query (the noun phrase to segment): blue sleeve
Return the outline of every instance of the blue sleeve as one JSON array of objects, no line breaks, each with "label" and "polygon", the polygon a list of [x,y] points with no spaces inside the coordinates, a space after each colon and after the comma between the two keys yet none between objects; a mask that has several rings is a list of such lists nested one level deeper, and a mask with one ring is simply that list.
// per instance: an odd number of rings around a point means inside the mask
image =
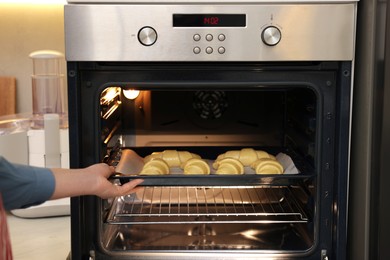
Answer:
[{"label": "blue sleeve", "polygon": [[55,181],[54,176],[50,169],[30,166],[16,164],[12,164],[2,157],[0,155],[0,193],[2,194],[4,206],[6,210],[25,208],[43,203],[51,197],[55,188]]}]

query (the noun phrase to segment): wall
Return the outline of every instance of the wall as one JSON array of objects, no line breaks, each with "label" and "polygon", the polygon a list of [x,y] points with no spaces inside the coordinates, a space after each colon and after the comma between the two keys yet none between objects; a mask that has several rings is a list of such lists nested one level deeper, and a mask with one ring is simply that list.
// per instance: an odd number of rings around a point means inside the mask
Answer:
[{"label": "wall", "polygon": [[32,112],[32,107],[31,84],[32,62],[28,55],[34,51],[48,49],[56,50],[64,53],[64,33],[63,10],[64,6],[60,4],[12,4],[0,3],[0,76],[15,76],[17,81],[17,113]]}]

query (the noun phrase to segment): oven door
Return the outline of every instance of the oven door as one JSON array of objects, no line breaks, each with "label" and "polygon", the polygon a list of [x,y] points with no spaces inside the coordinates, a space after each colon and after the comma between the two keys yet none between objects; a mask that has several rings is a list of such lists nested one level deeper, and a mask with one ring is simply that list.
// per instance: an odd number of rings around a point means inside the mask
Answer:
[{"label": "oven door", "polygon": [[[139,168],[134,167],[134,157],[142,158],[156,151],[173,150],[191,151],[210,161],[226,151],[248,148],[266,151],[275,156],[286,156],[295,168],[282,174],[244,174],[240,176],[216,175],[199,175],[185,176],[178,172],[165,176],[143,176],[145,188],[142,192],[128,196],[106,200],[85,196],[72,199],[72,258],[77,259],[91,257],[98,259],[114,258],[119,259],[204,259],[271,258],[280,257],[314,259],[329,257],[336,259],[345,259],[346,216],[351,79],[351,62],[241,63],[122,63],[68,62],[70,145],[71,167],[83,167],[102,161],[118,166],[131,162],[112,180],[121,183],[138,178]],[[137,98],[129,98],[126,91],[139,91]]]}]

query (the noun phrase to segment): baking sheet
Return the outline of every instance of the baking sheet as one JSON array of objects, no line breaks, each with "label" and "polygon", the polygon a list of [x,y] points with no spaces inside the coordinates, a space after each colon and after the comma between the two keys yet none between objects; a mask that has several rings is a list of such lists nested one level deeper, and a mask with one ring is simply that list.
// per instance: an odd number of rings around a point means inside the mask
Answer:
[{"label": "baking sheet", "polygon": [[289,185],[296,181],[300,180],[304,177],[312,177],[309,175],[301,174],[299,170],[296,167],[291,157],[283,153],[276,154],[276,158],[282,165],[285,170],[283,174],[256,174],[254,170],[250,167],[245,167],[245,171],[243,175],[219,175],[215,174],[215,170],[212,166],[213,160],[204,159],[209,164],[211,171],[211,175],[185,175],[180,167],[170,167],[171,171],[169,175],[158,175],[154,176],[146,175],[139,175],[139,173],[142,169],[144,164],[143,158],[134,151],[130,149],[124,149],[121,153],[121,158],[116,168],[117,173],[111,178],[115,179],[119,179],[122,184],[135,179],[140,178],[144,179],[143,186],[217,186],[248,185],[261,185],[265,184],[270,185]]}]

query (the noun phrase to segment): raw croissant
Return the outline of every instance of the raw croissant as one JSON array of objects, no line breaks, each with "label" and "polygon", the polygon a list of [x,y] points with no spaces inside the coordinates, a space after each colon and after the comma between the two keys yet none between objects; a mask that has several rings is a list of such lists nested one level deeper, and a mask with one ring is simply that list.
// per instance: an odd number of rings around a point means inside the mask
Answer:
[{"label": "raw croissant", "polygon": [[255,170],[256,174],[282,174],[283,172],[283,168],[282,166],[277,160],[269,158],[263,158],[254,162],[251,166],[254,170]]},{"label": "raw croissant", "polygon": [[276,158],[264,151],[259,150],[255,150],[251,148],[244,148],[241,150],[236,150],[228,151],[225,153],[218,156],[213,165],[214,168],[218,168],[218,165],[219,161],[225,158],[233,158],[237,159],[245,166],[249,166],[253,163],[259,159],[264,158]]},{"label": "raw croissant", "polygon": [[253,168],[257,174],[282,174],[284,171],[283,166],[276,160],[275,156],[271,155],[264,151],[259,150],[255,150],[251,148],[244,148],[240,150],[236,150],[228,151],[223,154],[219,155],[213,164],[213,168],[217,169],[216,174],[244,174],[244,166],[249,166]]},{"label": "raw croissant", "polygon": [[203,160],[198,158],[192,158],[188,160],[183,164],[182,163],[181,167],[184,171],[184,174],[189,174],[187,175],[196,174],[201,174],[206,175],[210,174],[210,168],[208,164]]},{"label": "raw croissant", "polygon": [[213,164],[217,166],[214,168],[217,168],[216,173],[217,174],[223,175],[224,174],[240,174],[238,175],[244,174],[244,167],[242,163],[237,159],[233,158],[225,158],[220,160],[216,163]]},{"label": "raw croissant", "polygon": [[169,166],[170,167],[179,167],[188,160],[192,158],[196,158],[198,159],[202,158],[198,155],[187,151],[167,150],[162,151],[164,152],[154,152],[144,158],[144,162],[146,163],[153,160],[157,158],[159,158],[165,161]]},{"label": "raw croissant", "polygon": [[169,174],[169,167],[168,165],[163,159],[159,158],[154,158],[154,159],[144,164],[143,168],[139,174],[142,175],[165,175]]}]

